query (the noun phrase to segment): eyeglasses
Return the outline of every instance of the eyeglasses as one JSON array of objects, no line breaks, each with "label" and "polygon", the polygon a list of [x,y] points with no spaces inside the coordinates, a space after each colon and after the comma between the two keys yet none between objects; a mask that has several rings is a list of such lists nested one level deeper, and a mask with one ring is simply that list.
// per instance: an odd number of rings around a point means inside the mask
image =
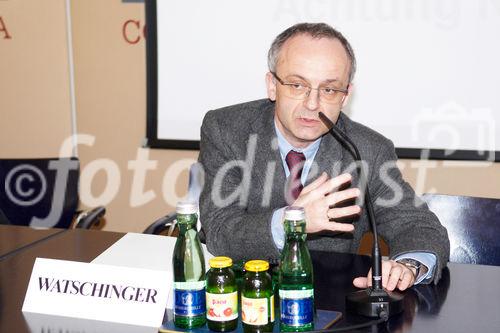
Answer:
[{"label": "eyeglasses", "polygon": [[275,72],[271,72],[275,79],[285,88],[284,91],[285,95],[293,99],[302,100],[306,99],[310,94],[312,90],[318,90],[319,92],[320,99],[326,102],[331,103],[335,103],[340,101],[348,94],[348,89],[341,89],[333,87],[328,86],[313,88],[310,85],[303,81],[298,79],[296,81],[286,82],[279,78]]}]

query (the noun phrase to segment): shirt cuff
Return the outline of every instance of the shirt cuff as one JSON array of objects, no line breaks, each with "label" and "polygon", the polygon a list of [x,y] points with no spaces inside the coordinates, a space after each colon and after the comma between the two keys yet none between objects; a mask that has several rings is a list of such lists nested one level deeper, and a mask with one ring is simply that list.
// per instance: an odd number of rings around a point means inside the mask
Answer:
[{"label": "shirt cuff", "polygon": [[274,242],[276,246],[279,250],[282,250],[284,246],[285,240],[285,234],[283,224],[283,219],[284,211],[286,207],[284,207],[274,211],[271,221],[271,231]]},{"label": "shirt cuff", "polygon": [[433,253],[425,252],[410,252],[395,257],[393,260],[397,261],[403,259],[411,259],[419,261],[422,265],[426,266],[427,270],[426,274],[423,274],[419,276],[414,284],[426,284],[430,283],[433,277],[437,259]]}]

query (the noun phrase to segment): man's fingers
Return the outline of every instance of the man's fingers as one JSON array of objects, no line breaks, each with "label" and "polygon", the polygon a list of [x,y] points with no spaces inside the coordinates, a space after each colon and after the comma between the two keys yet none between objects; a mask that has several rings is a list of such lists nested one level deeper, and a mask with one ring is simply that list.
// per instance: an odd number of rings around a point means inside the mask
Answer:
[{"label": "man's fingers", "polygon": [[337,232],[351,232],[355,229],[354,228],[353,224],[344,223],[340,223],[329,221],[331,222],[326,222],[325,228],[323,229]]},{"label": "man's fingers", "polygon": [[333,206],[338,203],[342,202],[346,200],[358,198],[360,194],[360,190],[357,188],[350,188],[352,189],[348,189],[331,193],[326,196],[325,199],[328,206]]},{"label": "man's fingers", "polygon": [[327,181],[328,181],[329,178],[325,171],[320,176],[315,179],[314,181],[303,188],[298,197],[293,204],[293,206],[301,206],[303,207],[314,200],[318,199],[313,196],[310,195],[310,192],[312,192]]},{"label": "man's fingers", "polygon": [[386,260],[382,261],[382,286],[385,288],[387,288],[387,284],[389,279],[390,273],[392,267],[392,263],[389,261],[384,261]]},{"label": "man's fingers", "polygon": [[386,288],[387,290],[392,291],[394,290],[400,281],[400,277],[401,278],[403,273],[403,269],[400,265],[397,264],[393,265],[390,271],[388,282]]},{"label": "man's fingers", "polygon": [[326,195],[343,185],[347,183],[350,183],[352,179],[351,175],[347,173],[338,176],[330,179],[319,186],[316,190],[322,195]]},{"label": "man's fingers", "polygon": [[[414,282],[414,279],[412,271],[402,265],[397,263],[393,261],[383,261],[382,266],[382,281],[383,287],[390,291],[394,290],[396,287],[400,290],[404,290],[412,286]],[[371,287],[372,273],[371,268],[368,273],[367,277],[358,277],[353,280],[353,285],[358,288],[364,288]]]},{"label": "man's fingers", "polygon": [[329,209],[328,213],[327,214],[328,218],[332,219],[336,219],[349,216],[360,214],[361,210],[360,206],[354,205],[352,206],[337,208]]},{"label": "man's fingers", "polygon": [[313,182],[309,184],[302,189],[301,194],[306,194],[315,189],[324,183],[328,180],[328,176],[326,172],[323,172],[320,176],[316,178]]},{"label": "man's fingers", "polygon": [[413,274],[411,271],[407,270],[403,270],[402,276],[401,276],[397,287],[398,287],[399,290],[403,291],[412,286],[414,282],[414,279]]}]

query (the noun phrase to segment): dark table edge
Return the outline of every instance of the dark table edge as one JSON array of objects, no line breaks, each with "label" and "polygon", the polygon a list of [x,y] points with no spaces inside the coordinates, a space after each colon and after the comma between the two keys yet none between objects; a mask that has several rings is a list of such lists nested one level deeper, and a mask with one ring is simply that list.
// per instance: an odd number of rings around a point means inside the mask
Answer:
[{"label": "dark table edge", "polygon": [[61,229],[61,230],[55,233],[49,235],[30,243],[18,248],[4,254],[0,256],[0,261],[1,261],[8,258],[13,256],[18,253],[28,249],[46,241],[52,238],[60,235],[68,231],[68,229]]}]

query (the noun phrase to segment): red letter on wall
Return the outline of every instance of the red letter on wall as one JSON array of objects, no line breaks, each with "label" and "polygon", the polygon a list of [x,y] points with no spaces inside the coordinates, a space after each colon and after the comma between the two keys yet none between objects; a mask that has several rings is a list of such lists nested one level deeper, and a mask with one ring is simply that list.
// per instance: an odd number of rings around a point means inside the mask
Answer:
[{"label": "red letter on wall", "polygon": [[[122,32],[124,40],[130,44],[137,44],[140,40],[140,21],[131,20],[127,20],[124,24],[122,28]],[[128,27],[130,24],[134,25],[137,29],[137,35],[135,39],[130,39],[127,32],[128,32]]]},{"label": "red letter on wall", "polygon": [[4,34],[4,39],[10,39],[12,38],[8,31],[6,26],[2,17],[0,15],[0,32],[3,32]]}]

